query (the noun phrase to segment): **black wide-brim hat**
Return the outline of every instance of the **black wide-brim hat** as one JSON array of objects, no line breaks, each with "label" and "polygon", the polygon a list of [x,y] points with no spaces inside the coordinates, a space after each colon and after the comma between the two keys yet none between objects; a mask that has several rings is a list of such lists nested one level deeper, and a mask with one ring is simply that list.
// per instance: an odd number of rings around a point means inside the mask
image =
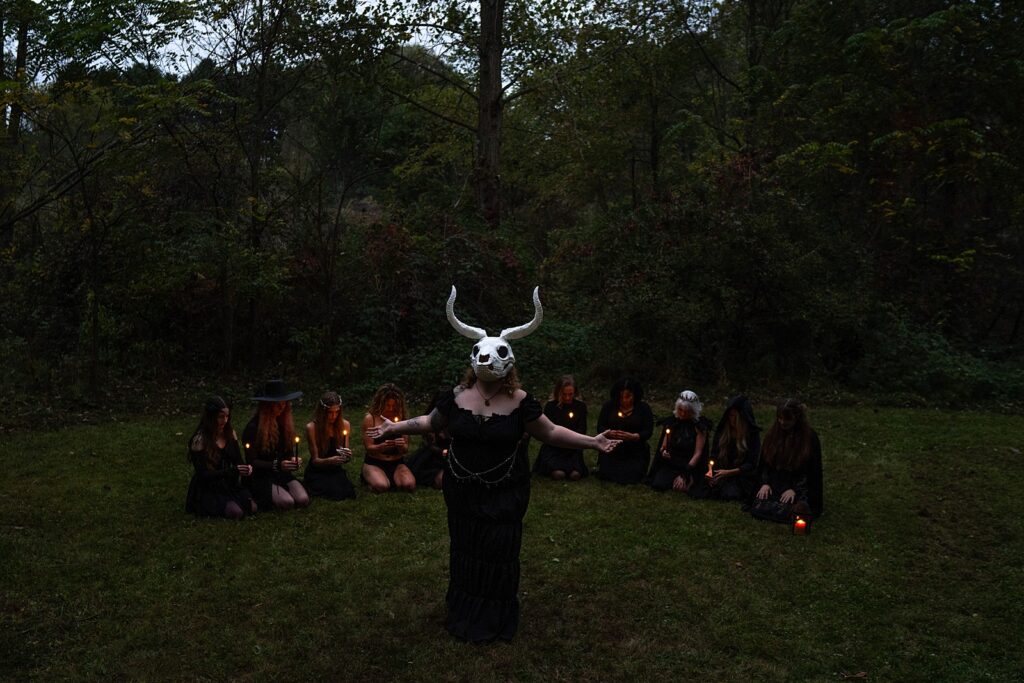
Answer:
[{"label": "black wide-brim hat", "polygon": [[289,392],[283,380],[276,379],[265,382],[262,394],[251,398],[251,400],[263,402],[268,402],[289,401],[302,396],[304,392],[298,391]]}]

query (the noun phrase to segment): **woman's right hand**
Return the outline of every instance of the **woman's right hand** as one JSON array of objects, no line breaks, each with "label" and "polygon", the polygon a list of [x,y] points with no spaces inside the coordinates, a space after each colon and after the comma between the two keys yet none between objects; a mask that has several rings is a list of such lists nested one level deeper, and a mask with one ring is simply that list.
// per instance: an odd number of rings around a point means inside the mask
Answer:
[{"label": "woman's right hand", "polygon": [[668,449],[663,449],[660,454],[662,458],[667,459],[671,459],[671,455]]},{"label": "woman's right hand", "polygon": [[288,471],[294,471],[298,470],[302,459],[296,458],[294,459],[286,459],[281,461],[281,469]]},{"label": "woman's right hand", "polygon": [[760,500],[767,500],[771,493],[771,487],[765,483],[759,490],[756,497]]},{"label": "woman's right hand", "polygon": [[352,453],[351,449],[342,447],[337,449],[336,448],[337,454],[335,457],[335,461],[339,464],[344,464],[348,462],[352,459]]},{"label": "woman's right hand", "polygon": [[237,470],[240,475],[246,477],[251,476],[252,472],[252,466],[247,464],[237,464]]}]

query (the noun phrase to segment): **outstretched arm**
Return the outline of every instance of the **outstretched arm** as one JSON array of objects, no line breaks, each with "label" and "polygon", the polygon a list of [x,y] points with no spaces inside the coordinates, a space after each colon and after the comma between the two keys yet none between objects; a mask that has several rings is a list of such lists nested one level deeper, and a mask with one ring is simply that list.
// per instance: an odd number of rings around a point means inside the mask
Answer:
[{"label": "outstretched arm", "polygon": [[425,434],[442,430],[447,426],[447,422],[438,410],[434,409],[430,414],[408,419],[396,423],[385,421],[382,425],[366,429],[365,434],[371,440],[411,434]]},{"label": "outstretched arm", "polygon": [[545,416],[541,415],[539,418],[526,424],[527,433],[545,443],[557,447],[575,449],[589,448],[604,452],[609,452],[621,442],[608,438],[604,432],[593,437],[570,430],[554,424]]}]

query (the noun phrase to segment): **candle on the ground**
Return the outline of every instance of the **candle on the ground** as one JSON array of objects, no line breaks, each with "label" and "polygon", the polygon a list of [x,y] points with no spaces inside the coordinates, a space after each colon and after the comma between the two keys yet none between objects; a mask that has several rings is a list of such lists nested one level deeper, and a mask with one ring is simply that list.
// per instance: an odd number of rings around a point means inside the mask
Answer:
[{"label": "candle on the ground", "polygon": [[793,533],[799,535],[806,535],[807,531],[807,521],[801,517],[797,517],[793,525]]}]

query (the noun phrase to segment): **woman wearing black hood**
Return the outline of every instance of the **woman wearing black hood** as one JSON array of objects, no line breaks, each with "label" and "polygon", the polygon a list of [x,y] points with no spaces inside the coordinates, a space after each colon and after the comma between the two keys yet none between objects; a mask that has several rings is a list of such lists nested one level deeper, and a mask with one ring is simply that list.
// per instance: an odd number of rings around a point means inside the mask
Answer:
[{"label": "woman wearing black hood", "polygon": [[737,395],[728,401],[724,413],[717,426],[711,448],[711,458],[715,463],[713,475],[703,490],[708,498],[735,501],[748,501],[753,497],[757,483],[757,470],[761,452],[760,431],[750,402],[744,395]]},{"label": "woman wearing black hood", "polygon": [[622,378],[612,386],[610,400],[603,405],[596,425],[599,434],[609,430],[608,438],[622,441],[612,452],[598,452],[598,478],[622,484],[636,484],[641,482],[646,475],[650,459],[649,440],[653,432],[653,414],[649,405],[643,401],[643,390],[638,381],[628,378]]}]

